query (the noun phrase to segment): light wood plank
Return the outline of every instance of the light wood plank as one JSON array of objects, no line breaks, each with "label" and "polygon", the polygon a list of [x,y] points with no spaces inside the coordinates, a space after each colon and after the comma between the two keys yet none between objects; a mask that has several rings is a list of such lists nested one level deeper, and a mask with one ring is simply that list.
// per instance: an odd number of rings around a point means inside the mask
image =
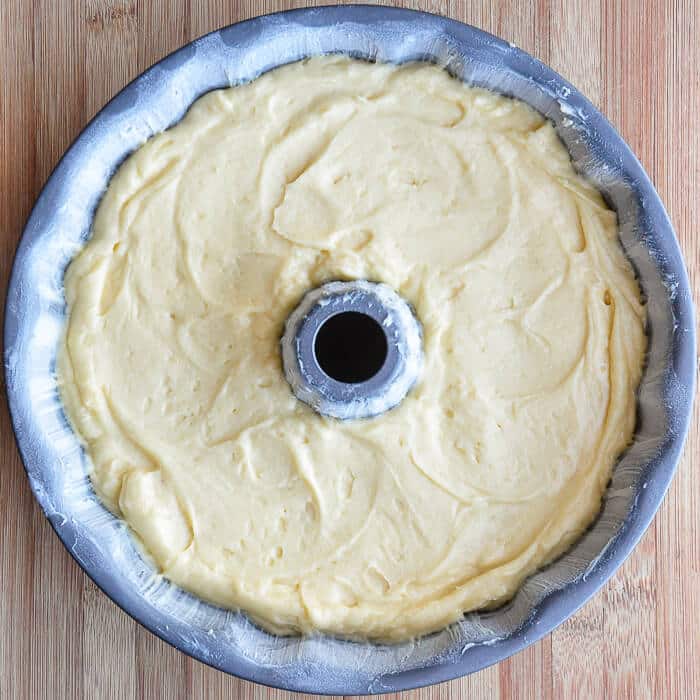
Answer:
[{"label": "light wood plank", "polygon": [[192,38],[190,32],[190,17],[191,7],[190,0],[181,0],[175,4],[163,1],[137,0],[136,6],[137,10],[138,34],[137,63],[139,73],[154,63],[188,42]]},{"label": "light wood plank", "polygon": [[188,670],[193,661],[173,647],[165,643],[142,627],[138,627],[136,635],[136,686],[135,697],[139,700],[151,700],[155,698],[161,698],[169,700],[187,700],[191,695],[191,690]]},{"label": "light wood plank", "polygon": [[88,578],[84,577],[82,594],[83,606],[83,618],[82,641],[85,659],[82,665],[83,681],[83,700],[91,700],[98,698],[113,700],[130,700],[135,698],[138,686],[135,641],[137,625],[129,616],[121,612]]},{"label": "light wood plank", "polygon": [[89,120],[117,93],[138,74],[138,18],[136,1],[124,2],[118,0],[86,0],[82,15],[83,29],[85,40],[84,62],[86,75],[85,82],[85,99],[84,120]]},{"label": "light wood plank", "polygon": [[[15,447],[9,416],[6,409],[3,372],[0,382],[3,390],[0,402],[0,559],[2,578],[0,585],[0,698],[30,697],[30,674],[21,671],[32,657],[31,637],[26,631],[32,628],[32,595],[34,576],[33,544],[36,507]],[[4,289],[10,272],[15,247],[19,239],[21,224],[28,216],[35,191],[34,164],[35,160],[33,98],[34,66],[32,60],[34,36],[33,24],[27,21],[26,12],[16,3],[0,3],[0,65],[3,71],[3,78],[0,84],[0,234],[0,288]],[[4,304],[0,304],[0,319],[4,319]]]},{"label": "light wood plank", "polygon": [[[662,42],[653,36],[649,49],[660,54],[655,69],[661,72],[654,86],[654,93],[658,110],[655,126],[662,124],[661,134],[656,143],[653,172],[656,185],[666,204],[683,249],[695,296],[696,310],[700,301],[700,137],[695,116],[700,112],[700,79],[696,68],[700,59],[698,32],[700,25],[700,6],[696,0],[681,0],[664,3],[665,11],[654,16],[665,29]],[[689,699],[700,698],[700,632],[697,625],[700,620],[700,435],[698,431],[700,407],[696,398],[694,417],[684,457],[665,501],[655,521],[656,567],[656,612],[657,634],[656,657],[656,696]]]}]

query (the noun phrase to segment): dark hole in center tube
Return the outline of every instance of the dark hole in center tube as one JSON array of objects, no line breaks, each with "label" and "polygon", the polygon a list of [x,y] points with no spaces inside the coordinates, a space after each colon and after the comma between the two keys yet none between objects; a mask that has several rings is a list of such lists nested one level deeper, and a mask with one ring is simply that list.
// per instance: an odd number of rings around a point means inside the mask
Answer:
[{"label": "dark hole in center tube", "polygon": [[337,381],[347,383],[358,383],[369,380],[378,373],[386,360],[388,349],[386,336],[380,324],[368,315],[359,312],[349,311],[336,314],[326,320],[317,332],[314,344],[314,350],[316,361],[325,374]]}]

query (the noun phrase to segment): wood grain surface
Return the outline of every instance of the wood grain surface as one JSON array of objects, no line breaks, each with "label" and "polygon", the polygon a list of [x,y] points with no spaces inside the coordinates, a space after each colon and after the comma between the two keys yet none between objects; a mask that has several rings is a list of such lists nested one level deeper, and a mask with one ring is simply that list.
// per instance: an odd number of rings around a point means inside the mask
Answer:
[{"label": "wood grain surface", "polygon": [[[5,289],[17,241],[37,194],[64,150],[89,120],[127,82],[165,54],[205,32],[254,15],[306,4],[293,2],[237,2],[233,0],[0,0],[0,288]],[[471,2],[435,1],[394,3],[444,14],[493,32],[539,57],[577,85],[613,122],[646,167],[671,214],[696,291],[700,264],[700,87],[699,0],[653,1],[616,0]],[[0,698],[120,698],[285,698],[289,694],[234,679],[196,662],[163,643],[126,616],[90,582],[66,552],[33,500],[17,453],[4,401],[0,413]],[[461,680],[404,694],[404,698],[700,698],[700,449],[696,416],[682,463],[661,510],[633,555],[606,587],[576,615],[544,640],[505,662]]]}]

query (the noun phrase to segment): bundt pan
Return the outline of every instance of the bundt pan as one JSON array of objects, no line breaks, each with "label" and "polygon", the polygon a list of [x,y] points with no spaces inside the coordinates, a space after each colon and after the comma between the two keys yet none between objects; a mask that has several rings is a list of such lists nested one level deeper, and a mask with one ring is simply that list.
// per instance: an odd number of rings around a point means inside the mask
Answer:
[{"label": "bundt pan", "polygon": [[[18,445],[35,495],[59,537],[82,568],[113,601],[158,636],[189,655],[229,673],[270,686],[315,693],[364,694],[409,689],[459,677],[500,661],[543,637],[582,606],[621,565],[655,514],[677,465],[691,414],[695,369],[695,328],[688,279],[674,233],[661,201],[637,159],[604,117],[570,84],[540,62],[507,43],[468,25],[430,14],[383,7],[347,6],[290,11],[242,22],[200,38],[154,65],[117,95],[86,128],[59,163],[35,205],[17,252],[7,299],[5,334],[7,391]],[[89,483],[84,455],[62,412],[54,375],[55,361],[66,309],[62,283],[65,266],[89,236],[93,214],[108,181],[119,164],[148,137],[175,124],[197,97],[213,89],[248,81],[277,66],[311,55],[340,52],[366,59],[399,63],[418,59],[437,63],[467,82],[521,98],[554,122],[578,169],[595,182],[618,213],[622,243],[637,272],[648,306],[649,357],[639,392],[638,422],[634,442],[617,464],[598,519],[569,552],[528,579],[511,602],[495,611],[470,613],[442,632],[394,646],[352,642],[321,636],[281,638],[260,630],[243,615],[207,604],[158,577],[139,554],[125,526],[99,503]]]}]

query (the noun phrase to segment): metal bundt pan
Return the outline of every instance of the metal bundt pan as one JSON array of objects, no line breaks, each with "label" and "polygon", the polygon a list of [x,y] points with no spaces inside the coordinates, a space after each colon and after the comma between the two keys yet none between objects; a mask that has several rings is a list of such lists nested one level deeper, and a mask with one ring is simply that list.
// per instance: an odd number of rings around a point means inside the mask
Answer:
[{"label": "metal bundt pan", "polygon": [[[452,679],[500,661],[544,636],[578,609],[620,566],[653,518],[676,468],[691,414],[695,372],[695,328],[688,279],[671,224],[655,190],[636,158],[610,124],[575,88],[543,64],[509,44],[472,27],[434,15],[383,7],[348,6],[298,10],[257,18],[211,33],[165,58],[126,87],[91,122],[64,156],[38,199],[18,249],[8,293],[5,332],[7,389],[16,437],[34,494],[61,540],[87,574],[119,606],[161,638],[203,662],[246,679],[287,689],[319,693],[356,694],[401,690]],[[527,580],[511,603],[493,612],[471,613],[444,631],[397,646],[362,644],[325,637],[279,638],[258,629],[242,614],[213,607],[159,578],[139,555],[125,526],[97,501],[87,476],[84,455],[62,412],[54,376],[55,360],[66,309],[62,281],[66,265],[87,238],[96,206],[116,166],[148,137],[176,123],[196,98],[209,90],[250,80],[272,68],[304,57],[333,51],[381,61],[429,60],[468,82],[523,99],[554,122],[578,169],[595,182],[618,213],[622,243],[635,268],[648,301],[649,357],[639,393],[639,419],[634,443],[617,465],[598,520],[567,554]]]}]

